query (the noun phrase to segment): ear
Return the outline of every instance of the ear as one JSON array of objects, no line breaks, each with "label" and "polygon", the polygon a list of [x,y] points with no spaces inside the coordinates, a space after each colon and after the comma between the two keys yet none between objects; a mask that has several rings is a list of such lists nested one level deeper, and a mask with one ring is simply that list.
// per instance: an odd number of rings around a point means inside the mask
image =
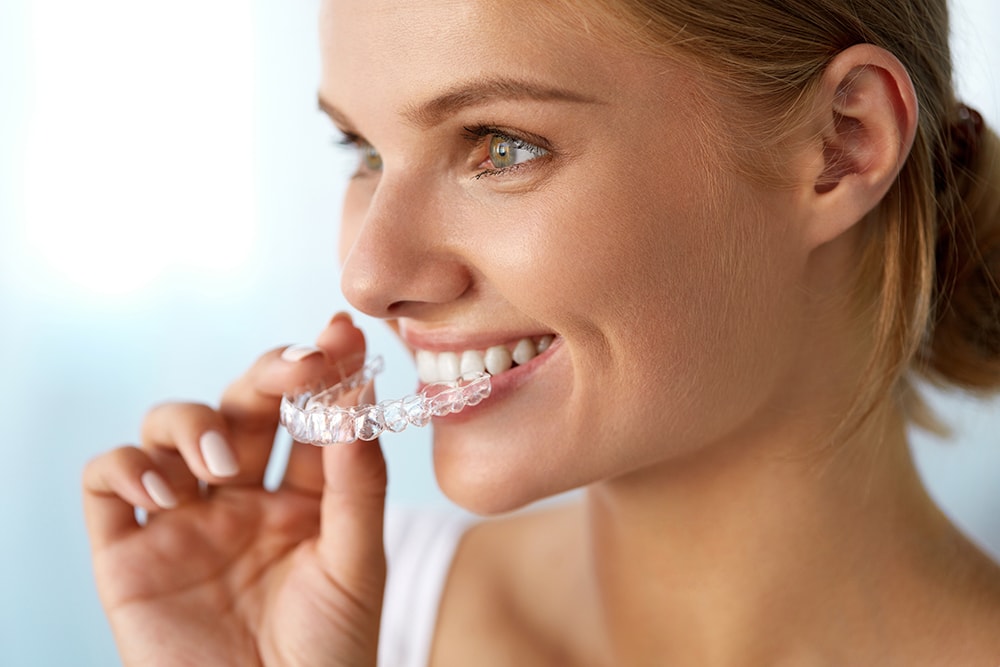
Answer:
[{"label": "ear", "polygon": [[833,240],[863,219],[884,197],[895,181],[912,146],[916,130],[918,109],[914,87],[904,66],[888,51],[872,45],[863,44],[850,47],[837,55],[824,71],[816,103],[814,119],[820,129],[822,141],[813,143],[812,171],[808,179],[806,196],[812,213],[808,241],[811,248]]}]

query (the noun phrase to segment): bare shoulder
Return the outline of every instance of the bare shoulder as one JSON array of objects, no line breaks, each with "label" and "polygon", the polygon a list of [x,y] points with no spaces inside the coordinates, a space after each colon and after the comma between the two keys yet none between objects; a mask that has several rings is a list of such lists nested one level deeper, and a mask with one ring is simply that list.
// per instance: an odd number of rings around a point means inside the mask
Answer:
[{"label": "bare shoulder", "polygon": [[478,524],[469,530],[459,545],[442,598],[433,646],[431,664],[437,667],[456,665],[541,665],[568,664],[562,648],[565,644],[558,634],[566,632],[567,608],[572,605],[574,583],[582,574],[583,511],[577,501],[537,510],[532,510]]}]

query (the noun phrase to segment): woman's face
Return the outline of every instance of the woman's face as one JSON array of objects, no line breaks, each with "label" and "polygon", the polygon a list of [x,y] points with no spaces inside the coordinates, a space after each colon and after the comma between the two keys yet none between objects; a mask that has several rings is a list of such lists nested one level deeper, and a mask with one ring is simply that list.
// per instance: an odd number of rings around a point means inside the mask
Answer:
[{"label": "woman's face", "polygon": [[505,511],[551,494],[656,464],[760,426],[795,370],[801,253],[791,198],[759,189],[723,171],[725,138],[710,135],[703,120],[711,107],[699,102],[699,80],[679,64],[635,53],[599,38],[600,16],[591,34],[545,19],[537,4],[485,0],[326,0],[321,18],[323,74],[319,96],[339,128],[366,147],[345,201],[341,250],[344,294],[357,309],[392,322],[410,349],[462,354],[554,335],[552,347],[532,360],[494,376],[494,395],[478,407],[435,422],[434,459],[440,485],[458,503],[482,512]]}]

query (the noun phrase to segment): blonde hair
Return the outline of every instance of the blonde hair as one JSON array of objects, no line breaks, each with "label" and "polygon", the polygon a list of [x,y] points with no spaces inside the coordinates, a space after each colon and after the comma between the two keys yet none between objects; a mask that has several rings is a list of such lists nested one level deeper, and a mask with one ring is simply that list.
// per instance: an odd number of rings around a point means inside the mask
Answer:
[{"label": "blonde hair", "polygon": [[894,54],[908,70],[916,90],[920,112],[914,145],[896,183],[869,219],[871,234],[859,271],[860,293],[873,294],[868,306],[874,309],[875,341],[870,363],[849,421],[859,421],[888,395],[909,396],[909,370],[933,381],[985,392],[1000,389],[1000,143],[977,115],[958,103],[953,90],[947,0],[729,0],[720,3],[703,0],[594,0],[588,3],[614,19],[601,27],[643,51],[684,58],[703,72],[712,96],[739,116],[726,128],[732,136],[734,165],[748,177],[781,182],[781,146],[804,119],[810,97],[828,64],[840,51],[862,42],[879,46]]}]

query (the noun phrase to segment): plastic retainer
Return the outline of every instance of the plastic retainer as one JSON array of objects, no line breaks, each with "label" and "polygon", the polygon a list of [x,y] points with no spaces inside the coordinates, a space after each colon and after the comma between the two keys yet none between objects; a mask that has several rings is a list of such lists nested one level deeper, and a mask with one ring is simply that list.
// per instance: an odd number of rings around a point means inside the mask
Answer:
[{"label": "plastic retainer", "polygon": [[368,441],[376,439],[384,432],[401,432],[409,426],[423,427],[429,423],[432,417],[456,413],[468,406],[475,406],[491,394],[491,377],[486,373],[470,374],[457,381],[433,383],[424,387],[419,393],[394,400],[385,400],[378,403],[346,407],[335,404],[345,393],[367,384],[385,367],[382,357],[376,356],[366,361],[361,369],[333,386],[307,389],[299,393],[283,395],[280,407],[280,421],[295,441],[321,446],[352,442],[358,439]]}]

